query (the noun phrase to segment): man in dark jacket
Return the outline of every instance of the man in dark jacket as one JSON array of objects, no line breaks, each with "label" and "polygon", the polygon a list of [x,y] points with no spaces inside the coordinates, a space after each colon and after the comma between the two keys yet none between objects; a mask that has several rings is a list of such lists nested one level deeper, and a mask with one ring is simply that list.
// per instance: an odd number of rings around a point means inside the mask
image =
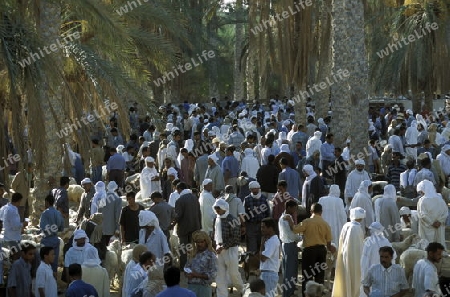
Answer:
[{"label": "man in dark jacket", "polygon": [[261,187],[262,194],[267,197],[268,200],[271,200],[277,191],[278,176],[280,172],[274,164],[275,156],[270,154],[268,157],[268,165],[263,165],[257,170],[256,178]]}]

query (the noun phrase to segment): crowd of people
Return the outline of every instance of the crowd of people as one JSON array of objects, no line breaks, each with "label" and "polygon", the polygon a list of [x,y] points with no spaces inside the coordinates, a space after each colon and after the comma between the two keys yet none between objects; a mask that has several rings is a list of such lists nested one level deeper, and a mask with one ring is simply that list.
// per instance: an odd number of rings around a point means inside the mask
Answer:
[{"label": "crowd of people", "polygon": [[[74,222],[78,227],[64,247],[64,268],[62,279],[67,283],[66,296],[109,296],[109,275],[103,266],[108,247],[115,239],[133,248],[133,256],[123,275],[122,296],[185,296],[212,297],[211,283],[216,283],[215,294],[219,297],[229,296],[229,286],[244,294],[245,286],[239,271],[239,246],[259,257],[260,278],[250,283],[249,296],[294,296],[300,283],[302,296],[321,296],[326,269],[335,270],[332,297],[401,296],[410,288],[402,268],[395,263],[396,254],[391,243],[401,241],[401,230],[407,228],[429,242],[426,259],[418,261],[414,268],[413,288],[417,297],[430,293],[441,294],[435,263],[439,262],[446,247],[445,241],[448,207],[442,193],[450,178],[450,126],[446,112],[416,114],[397,106],[369,110],[368,142],[364,159],[353,160],[350,134],[343,148],[334,145],[332,113],[325,118],[314,118],[314,103],[308,100],[307,123],[295,123],[292,99],[272,99],[268,105],[227,102],[223,104],[214,98],[207,104],[163,105],[158,112],[167,127],[157,130],[156,121],[148,116],[141,117],[136,106],[131,107],[128,115],[131,131],[121,131],[117,113],[112,116],[105,136],[93,134],[90,158],[84,162],[90,173],[85,175],[79,155],[68,146],[64,157],[72,167],[45,199],[46,210],[42,213],[39,227],[43,236],[39,253],[33,243],[20,239],[26,225],[23,193],[14,190],[9,202],[0,209],[0,217],[4,234],[3,246],[11,250],[12,265],[6,284],[10,296],[57,296],[56,277],[60,247],[58,234]],[[70,223],[68,192],[71,176],[84,188],[76,218]],[[373,180],[383,175],[388,182],[381,197],[372,202]],[[417,202],[417,206],[397,208],[397,194]],[[336,267],[327,267],[327,252],[336,253]],[[181,272],[187,280],[187,290],[179,287]],[[140,202],[149,199],[152,205],[146,209]],[[302,253],[300,274],[298,264],[300,249]],[[173,235],[179,240],[174,252]],[[30,282],[34,276],[36,280],[33,290]],[[126,197],[126,206],[122,207],[122,196]],[[129,182],[138,176],[139,183]],[[7,197],[4,185],[0,190]],[[41,264],[34,263],[39,256]]]}]

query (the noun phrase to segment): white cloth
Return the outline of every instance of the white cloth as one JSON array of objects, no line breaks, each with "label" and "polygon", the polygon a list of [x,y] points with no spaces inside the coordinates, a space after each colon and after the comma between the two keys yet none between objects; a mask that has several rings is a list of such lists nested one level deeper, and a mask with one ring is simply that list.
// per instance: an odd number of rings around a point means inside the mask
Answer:
[{"label": "white cloth", "polygon": [[[414,211],[411,211],[410,224],[411,222],[411,229],[413,233],[414,234],[418,234],[418,229],[419,219],[418,214],[416,210],[412,210]],[[403,218],[404,217],[400,217],[400,222],[402,226],[402,229],[407,228],[408,228]]]},{"label": "white cloth", "polygon": [[217,199],[213,206],[213,208],[218,207],[225,211],[226,212],[222,215],[217,214],[216,216],[215,225],[214,239],[217,245],[222,244],[223,244],[222,229],[222,225],[221,218],[225,218],[228,216],[229,212],[229,206],[227,202],[223,199]]},{"label": "white cloth", "polygon": [[180,197],[180,195],[176,190],[170,194],[168,204],[173,207],[175,207],[176,200],[177,201]]},{"label": "white cloth", "polygon": [[332,237],[332,241],[338,249],[339,245],[339,236],[341,231],[343,227],[347,221],[347,217],[344,206],[343,200],[339,197],[340,193],[339,187],[336,185],[331,185],[329,196],[324,196],[319,199],[318,203],[322,205],[323,210],[322,214],[322,218],[330,225],[331,229]]},{"label": "white cloth", "polygon": [[279,271],[280,263],[280,241],[277,235],[275,234],[265,241],[264,245],[264,249],[261,254],[268,258],[264,262],[260,261],[260,270],[266,270],[274,272],[278,272]]},{"label": "white cloth", "polygon": [[303,170],[304,172],[308,174],[308,175],[305,180],[302,187],[302,206],[305,207],[306,207],[306,202],[308,198],[307,192],[311,182],[317,175],[312,166],[313,165],[306,164],[308,165],[304,165]]},{"label": "white cloth", "polygon": [[354,196],[351,203],[350,208],[351,209],[358,207],[360,207],[364,209],[366,213],[366,217],[360,223],[363,231],[365,235],[366,229],[364,228],[368,228],[375,220],[374,211],[370,194],[368,192],[368,187],[372,184],[369,179],[361,182],[360,186],[357,193]]},{"label": "white cloth", "polygon": [[346,205],[349,205],[349,198],[353,198],[354,196],[357,192],[362,181],[366,180],[370,180],[370,177],[366,170],[362,170],[361,172],[356,169],[355,169],[350,172],[350,173],[347,178],[347,180],[345,186],[344,194]]},{"label": "white cloth", "polygon": [[[154,191],[159,191],[161,187],[156,187],[155,182],[151,180],[155,177],[159,176],[159,175],[155,167],[151,168],[147,166],[147,167],[144,168],[140,174],[140,190],[142,199],[149,198],[151,193]],[[159,184],[159,180],[157,183]]]},{"label": "white cloth", "polygon": [[243,288],[243,283],[239,269],[239,254],[238,247],[232,247],[221,251],[221,253],[217,255],[217,271],[216,282],[217,286],[216,291],[216,296],[219,297],[228,296],[228,284],[231,283],[237,290],[237,292],[242,292]]},{"label": "white cloth", "polygon": [[139,213],[138,217],[139,219],[139,225],[140,227],[149,226],[154,226],[155,228],[159,228],[159,221],[156,215],[152,211],[146,210],[141,210]]},{"label": "white cloth", "polygon": [[307,141],[306,146],[306,158],[312,156],[315,151],[319,151],[320,153],[320,148],[322,144],[321,138],[322,134],[320,131],[316,131],[312,137]]},{"label": "white cloth", "polygon": [[82,266],[82,280],[87,283],[91,284],[97,291],[99,297],[110,297],[110,282],[109,278],[108,273],[105,268],[101,267],[100,265],[94,266],[88,266],[84,264]]},{"label": "white cloth", "polygon": [[[419,132],[417,129],[417,121],[413,121],[410,127],[407,128],[405,134],[405,139],[407,144],[417,144],[417,140],[418,138]],[[414,148],[408,147],[404,150],[406,151],[406,156],[413,159],[417,159],[417,148]]]},{"label": "white cloth", "polygon": [[376,221],[381,223],[386,230],[390,230],[386,234],[388,239],[392,242],[397,242],[400,238],[400,230],[394,227],[396,224],[400,224],[400,217],[397,206],[396,201],[396,190],[394,186],[389,184],[385,186],[384,191],[383,197],[376,200],[375,203],[375,213]]},{"label": "white cloth", "polygon": [[[278,222],[279,231],[280,235],[280,239],[282,243],[288,243],[297,242],[300,240],[300,236],[292,231],[290,228],[289,223],[288,221],[283,219],[286,215],[286,217],[291,217],[291,215],[287,214],[284,211]],[[323,218],[323,214],[322,212],[322,216]]]},{"label": "white cloth", "polygon": [[[417,187],[418,192],[421,191],[425,193],[424,196],[419,199],[417,209],[419,220],[419,230],[418,230],[420,238],[428,240],[430,242],[439,242],[446,248],[445,239],[445,224],[448,214],[448,209],[447,205],[439,194],[437,194],[434,187],[430,181],[424,180]],[[442,226],[435,228],[431,225],[436,221],[440,222]]]},{"label": "white cloth", "polygon": [[440,165],[443,172],[447,177],[450,176],[450,156],[444,152],[447,150],[450,150],[450,145],[444,145],[442,149],[441,148],[441,153],[438,155],[436,159],[439,160]]},{"label": "white cloth", "polygon": [[414,180],[417,173],[417,169],[414,168],[410,170],[409,169],[405,171],[400,174],[400,187],[406,188],[406,186],[410,185],[414,185]]},{"label": "white cloth", "polygon": [[58,297],[57,288],[57,283],[53,275],[53,271],[50,264],[46,264],[45,262],[41,261],[36,273],[35,290],[35,296],[37,297],[41,296],[39,292],[39,288],[43,288],[46,297]]},{"label": "white cloth", "polygon": [[214,219],[215,215],[214,211],[213,206],[215,202],[215,199],[211,193],[205,190],[203,190],[199,198],[200,209],[202,218],[201,219],[202,226],[202,230],[206,232],[208,234],[213,231],[214,225]]},{"label": "white cloth", "polygon": [[349,297],[358,297],[360,292],[361,270],[360,260],[362,256],[363,244],[363,233],[359,223],[354,221],[345,224],[340,235],[339,243],[339,247],[337,255],[335,278],[331,297],[340,297],[344,296]]},{"label": "white cloth", "polygon": [[107,197],[107,195],[104,182],[100,181],[95,184],[95,193],[91,203],[91,215],[95,214],[95,213],[99,212],[100,204],[104,204]]},{"label": "white cloth", "polygon": [[248,177],[256,179],[256,174],[260,166],[258,161],[256,157],[254,157],[254,153],[252,149],[247,147],[244,151],[245,156],[242,160],[241,167],[241,171],[245,171],[248,175]]},{"label": "white cloth", "polygon": [[436,293],[440,294],[439,280],[438,277],[437,270],[436,266],[427,259],[421,259],[415,264],[413,272],[412,288],[416,289],[415,290],[415,297],[423,297],[427,290],[435,291]]},{"label": "white cloth", "polygon": [[127,296],[128,287],[128,283],[125,281],[129,278],[131,269],[137,264],[139,264],[132,259],[131,259],[129,263],[126,266],[125,271],[123,275],[123,280],[122,292],[122,296]]}]

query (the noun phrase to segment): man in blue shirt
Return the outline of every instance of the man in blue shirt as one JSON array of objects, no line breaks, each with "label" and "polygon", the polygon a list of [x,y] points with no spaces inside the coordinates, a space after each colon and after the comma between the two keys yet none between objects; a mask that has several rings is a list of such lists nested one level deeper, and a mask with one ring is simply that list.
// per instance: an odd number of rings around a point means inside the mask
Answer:
[{"label": "man in blue shirt", "polygon": [[326,141],[321,145],[320,149],[321,167],[323,174],[324,177],[329,178],[333,178],[327,173],[330,171],[327,171],[329,165],[334,165],[335,157],[334,152],[335,154],[335,148],[333,144],[334,139],[334,135],[330,133],[326,135]]},{"label": "man in blue shirt", "polygon": [[71,264],[69,267],[69,275],[71,282],[65,294],[66,297],[87,297],[85,296],[94,297],[98,297],[98,294],[95,288],[91,285],[81,280],[82,276],[82,269],[80,264]]},{"label": "man in blue shirt", "polygon": [[56,275],[58,263],[59,252],[59,248],[60,242],[57,233],[64,230],[64,221],[62,215],[53,207],[55,199],[52,195],[48,195],[45,199],[45,204],[46,210],[41,214],[40,223],[40,229],[43,236],[41,243],[42,246],[52,247],[55,252],[54,262],[52,263],[52,267],[53,271]]},{"label": "man in blue shirt", "polygon": [[232,185],[234,190],[236,193],[237,187],[236,183],[239,171],[239,161],[235,158],[233,153],[234,149],[233,145],[226,148],[226,156],[223,161],[221,165],[222,165],[222,170],[223,172],[225,185]]},{"label": "man in blue shirt", "polygon": [[20,258],[13,262],[11,269],[8,276],[8,282],[7,286],[8,290],[8,296],[13,297],[30,297],[35,295],[32,292],[31,264],[35,256],[36,248],[32,242],[23,242],[20,246],[22,254]]},{"label": "man in blue shirt", "polygon": [[176,267],[169,267],[164,273],[164,279],[167,286],[167,288],[163,291],[156,295],[156,297],[170,297],[174,296],[181,297],[196,297],[195,293],[187,289],[179,287],[180,281],[180,269]]},{"label": "man in blue shirt", "polygon": [[124,158],[121,154],[118,154],[116,148],[111,148],[110,151],[111,156],[108,161],[107,164],[107,180],[111,181],[115,181],[117,185],[121,188],[123,187],[124,177],[124,171],[126,168],[126,162]]},{"label": "man in blue shirt", "polygon": [[52,190],[52,195],[54,196],[56,209],[60,212],[64,219],[64,224],[65,228],[69,228],[69,203],[68,194],[67,190],[69,186],[69,177],[61,177],[60,180],[60,187]]}]

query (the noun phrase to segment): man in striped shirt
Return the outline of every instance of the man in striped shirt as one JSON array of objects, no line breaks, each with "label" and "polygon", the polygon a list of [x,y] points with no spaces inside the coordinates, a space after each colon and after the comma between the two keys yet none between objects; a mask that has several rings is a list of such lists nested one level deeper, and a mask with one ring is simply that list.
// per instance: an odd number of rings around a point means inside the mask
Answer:
[{"label": "man in striped shirt", "polygon": [[403,268],[397,264],[392,264],[392,262],[394,251],[392,247],[384,246],[379,249],[380,259],[380,264],[376,264],[371,266],[366,277],[362,282],[364,289],[364,293],[368,296],[372,296],[371,294],[384,297],[391,296],[403,296],[409,288]]}]

